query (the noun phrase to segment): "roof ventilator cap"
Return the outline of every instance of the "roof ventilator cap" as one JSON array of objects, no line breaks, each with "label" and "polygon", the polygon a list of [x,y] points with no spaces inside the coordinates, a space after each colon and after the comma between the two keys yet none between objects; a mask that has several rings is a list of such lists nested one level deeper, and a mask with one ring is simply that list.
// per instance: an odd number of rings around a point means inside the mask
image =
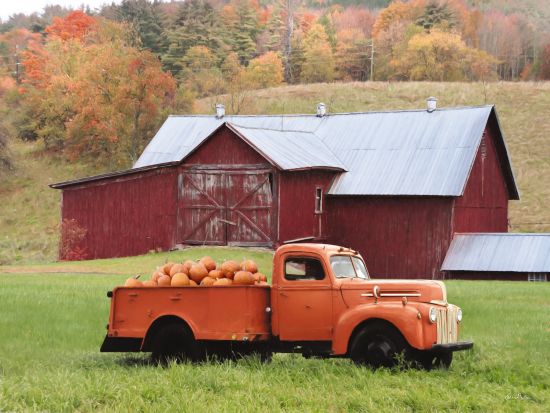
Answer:
[{"label": "roof ventilator cap", "polygon": [[225,115],[225,106],[222,104],[216,104],[215,109],[216,107],[216,118],[219,119],[223,118]]},{"label": "roof ventilator cap", "polygon": [[317,108],[317,115],[318,117],[322,117],[326,115],[326,105],[323,103],[318,103]]},{"label": "roof ventilator cap", "polygon": [[426,100],[427,102],[427,112],[431,113],[435,111],[437,108],[437,99],[434,97],[430,97]]}]

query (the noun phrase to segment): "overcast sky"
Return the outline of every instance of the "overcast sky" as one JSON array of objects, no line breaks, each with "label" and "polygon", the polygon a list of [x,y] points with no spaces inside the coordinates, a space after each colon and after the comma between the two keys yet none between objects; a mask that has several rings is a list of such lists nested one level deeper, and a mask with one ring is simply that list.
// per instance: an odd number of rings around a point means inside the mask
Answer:
[{"label": "overcast sky", "polygon": [[[113,2],[113,0],[0,0],[0,18],[5,21],[9,16],[18,13],[30,14],[34,12],[41,12],[46,5],[51,4],[58,4],[66,7],[79,8],[82,4],[87,5],[93,10],[106,3],[109,4]],[[115,3],[119,3],[121,0],[114,0]]]}]

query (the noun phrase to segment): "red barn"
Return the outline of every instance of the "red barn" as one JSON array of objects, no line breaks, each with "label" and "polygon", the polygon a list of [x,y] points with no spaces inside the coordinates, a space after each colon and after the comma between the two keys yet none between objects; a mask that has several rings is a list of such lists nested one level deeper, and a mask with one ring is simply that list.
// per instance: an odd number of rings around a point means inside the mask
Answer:
[{"label": "red barn", "polygon": [[519,198],[507,151],[493,106],[443,109],[363,113],[269,116],[170,116],[147,147],[133,169],[51,185],[62,190],[62,219],[73,219],[88,231],[82,244],[91,258],[135,255],[157,249],[168,250],[180,244],[262,246],[273,247],[292,240],[313,240],[345,245],[358,249],[366,258],[373,275],[388,277],[439,278],[441,265],[455,232],[507,232],[508,200]]}]

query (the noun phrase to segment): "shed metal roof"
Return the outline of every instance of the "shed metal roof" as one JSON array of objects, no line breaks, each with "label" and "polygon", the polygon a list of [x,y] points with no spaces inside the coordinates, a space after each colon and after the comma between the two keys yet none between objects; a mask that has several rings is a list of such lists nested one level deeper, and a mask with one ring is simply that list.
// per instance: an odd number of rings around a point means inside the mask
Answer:
[{"label": "shed metal roof", "polygon": [[243,127],[230,124],[227,125],[265,157],[275,163],[276,166],[283,170],[295,170],[313,168],[325,168],[334,169],[342,171],[346,170],[345,166],[340,162],[335,154],[312,132],[288,131]]},{"label": "shed metal roof", "polygon": [[[490,116],[494,111],[493,106],[440,109],[430,113],[425,110],[332,114],[321,117],[312,115],[227,116],[221,119],[211,116],[170,116],[162,126],[136,163],[135,168],[155,164],[182,160],[224,122],[228,122],[237,129],[245,127],[251,143],[261,146],[285,169],[330,166],[347,170],[336,179],[328,194],[335,195],[405,195],[458,196],[462,195],[474,161],[485,128]],[[507,151],[504,145],[505,162],[509,170],[510,181],[508,185],[512,200],[518,197]]]},{"label": "shed metal roof", "polygon": [[485,234],[455,234],[442,266],[441,271],[520,272],[550,272],[550,234],[536,233],[489,233]]}]

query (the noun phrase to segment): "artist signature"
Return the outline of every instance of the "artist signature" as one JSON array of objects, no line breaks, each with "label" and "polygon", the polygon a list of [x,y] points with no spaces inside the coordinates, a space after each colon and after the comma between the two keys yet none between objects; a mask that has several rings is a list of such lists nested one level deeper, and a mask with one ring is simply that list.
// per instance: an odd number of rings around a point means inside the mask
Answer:
[{"label": "artist signature", "polygon": [[527,395],[522,393],[517,393],[513,394],[509,394],[505,396],[505,400],[528,400],[532,399]]}]

